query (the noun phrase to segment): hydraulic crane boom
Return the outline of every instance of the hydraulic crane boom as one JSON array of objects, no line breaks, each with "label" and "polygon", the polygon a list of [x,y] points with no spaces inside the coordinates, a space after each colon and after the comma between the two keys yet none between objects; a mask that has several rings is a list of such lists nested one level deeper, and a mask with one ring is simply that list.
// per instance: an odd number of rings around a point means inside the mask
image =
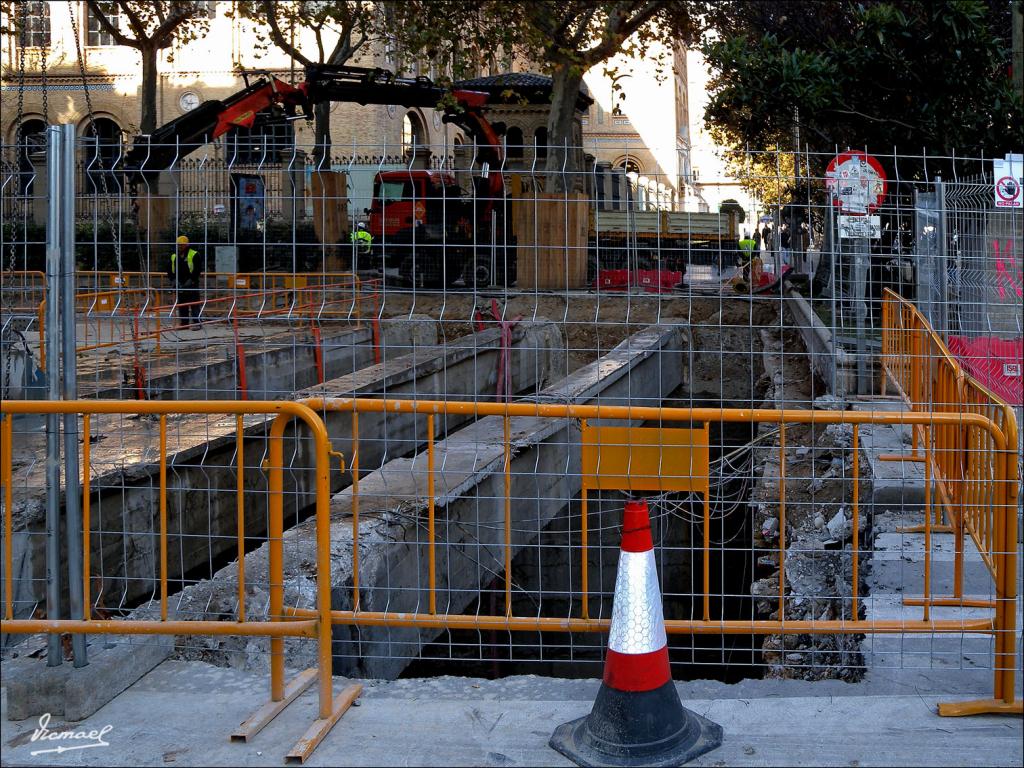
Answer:
[{"label": "hydraulic crane boom", "polygon": [[[325,102],[351,102],[361,104],[395,104],[407,107],[435,108],[450,94],[452,103],[445,108],[444,120],[465,129],[477,141],[479,160],[498,170],[501,164],[501,144],[499,136],[480,111],[489,95],[478,91],[458,90],[450,91],[435,84],[427,77],[402,78],[387,70],[333,65],[319,65],[307,68],[305,81],[295,86],[269,75],[265,76],[225,99],[207,101],[192,111],[160,127],[151,135],[137,137],[125,160],[125,169],[134,176],[165,170],[204,144],[214,140],[235,127],[251,128],[259,112],[276,110],[289,117],[295,117],[299,109],[308,119],[312,117],[314,105]],[[490,174],[492,193],[500,192],[501,173]]]}]

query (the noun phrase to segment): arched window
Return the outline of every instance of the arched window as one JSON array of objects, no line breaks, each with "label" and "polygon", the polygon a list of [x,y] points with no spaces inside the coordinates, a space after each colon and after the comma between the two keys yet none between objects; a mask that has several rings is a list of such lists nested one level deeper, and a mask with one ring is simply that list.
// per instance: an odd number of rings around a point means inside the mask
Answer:
[{"label": "arched window", "polygon": [[403,119],[402,138],[403,152],[407,158],[413,156],[419,153],[424,153],[426,149],[426,141],[425,130],[422,121],[415,112],[410,111],[406,113]]},{"label": "arched window", "polygon": [[523,133],[521,128],[517,127],[512,127],[507,131],[505,139],[507,160],[521,160],[524,154],[523,139]]},{"label": "arched window", "polygon": [[630,175],[638,176],[642,173],[642,169],[639,163],[633,159],[626,159],[619,162],[617,167],[622,170],[625,174]]},{"label": "arched window", "polygon": [[538,127],[534,133],[534,138],[536,146],[536,155],[539,159],[547,157],[548,149],[548,136],[546,127]]},{"label": "arched window", "polygon": [[45,122],[40,119],[28,119],[22,123],[16,137],[16,143],[18,147],[18,157],[20,181],[19,186],[21,194],[31,194],[36,171],[35,164],[45,159],[46,147]]},{"label": "arched window", "polygon": [[89,193],[116,192],[119,188],[114,169],[121,161],[123,135],[120,127],[114,120],[104,117],[99,117],[85,126],[82,142],[86,150],[85,168],[87,177]]}]

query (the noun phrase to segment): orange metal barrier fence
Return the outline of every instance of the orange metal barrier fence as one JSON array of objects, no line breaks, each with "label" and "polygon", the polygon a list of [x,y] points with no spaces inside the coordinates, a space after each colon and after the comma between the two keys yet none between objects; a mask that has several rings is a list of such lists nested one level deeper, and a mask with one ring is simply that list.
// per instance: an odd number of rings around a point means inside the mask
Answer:
[{"label": "orange metal barrier fence", "polygon": [[[173,288],[125,287],[131,282],[126,273],[81,273],[124,283],[108,290],[77,293],[77,309],[87,319],[77,346],[78,353],[155,339],[157,355],[161,352],[160,343],[165,333],[189,327],[177,321],[191,309],[200,324],[231,323],[237,328],[239,318],[301,320],[310,323],[315,344],[320,345],[320,322],[332,320],[349,321],[358,329],[368,322],[372,328],[375,362],[380,362],[379,281],[362,279],[353,273],[301,274],[253,273],[207,273],[206,289],[176,293]],[[40,288],[41,297],[35,310],[41,340],[45,334],[45,290]],[[45,367],[45,344],[40,343],[40,367]],[[22,273],[36,285],[35,273]],[[177,298],[194,295],[202,298],[185,301]],[[137,360],[136,367],[141,370],[142,362]],[[168,295],[175,300],[165,304]]]},{"label": "orange metal barrier fence", "polygon": [[[4,613],[0,631],[7,633],[246,636],[271,638],[271,699],[232,734],[232,740],[248,740],[316,680],[320,689],[318,717],[287,757],[304,761],[361,692],[361,686],[349,686],[335,698],[332,687],[329,548],[330,456],[339,454],[332,451],[324,424],[314,412],[300,403],[277,401],[142,402],[81,400],[64,402],[8,401],[0,402],[2,455],[0,466],[4,515]],[[278,414],[270,429],[266,470],[268,488],[270,620],[246,621],[245,606],[246,589],[244,568],[238,568],[237,617],[233,620],[176,620],[169,617],[168,564],[167,446],[167,416],[174,414],[227,414],[236,416],[236,437],[239,462],[237,473],[237,550],[240,563],[245,555],[245,511],[243,449],[243,417],[248,414]],[[15,619],[13,611],[13,419],[16,414],[54,414],[81,414],[83,441],[82,468],[82,505],[84,616],[81,620]],[[90,612],[90,452],[91,417],[97,414],[152,414],[160,418],[159,471],[159,620],[111,620],[94,618]],[[294,420],[304,423],[313,441],[316,496],[316,606],[314,615],[297,620],[284,615],[283,538],[284,522],[283,503],[284,443],[285,429]],[[306,638],[318,642],[317,667],[305,670],[290,681],[285,680],[284,638]]]},{"label": "orange metal barrier fence", "polygon": [[[890,382],[908,406],[915,411],[981,415],[994,423],[1002,433],[1009,451],[1006,457],[1008,479],[1013,485],[1009,499],[1014,500],[1017,494],[1017,463],[1013,451],[1018,445],[1018,426],[1013,408],[964,371],[923,315],[912,303],[886,289],[883,300],[883,324],[881,362],[883,395]],[[983,482],[962,460],[965,452],[976,453],[990,451],[992,447],[987,441],[974,439],[959,425],[936,429],[936,445],[932,460],[926,467],[933,475],[941,503],[934,506],[932,529],[953,532],[956,542],[954,592],[952,598],[933,598],[934,605],[969,605],[978,603],[963,599],[964,532],[972,537],[993,578],[1000,578],[995,567],[995,525],[992,510],[969,502],[961,492],[972,483]],[[921,429],[914,428],[913,454],[884,457],[894,461],[924,461],[917,448]],[[922,525],[907,531],[924,531]],[[944,523],[943,512],[950,522]]]},{"label": "orange metal barrier fence", "polygon": [[[589,615],[589,580],[587,492],[600,489],[690,491],[704,495],[700,618],[666,620],[669,634],[780,634],[981,633],[995,635],[993,699],[940,705],[940,715],[960,715],[987,712],[1021,712],[1021,701],[1014,698],[1015,648],[1015,464],[1005,434],[992,420],[975,413],[834,411],[648,407],[454,401],[313,398],[300,402],[174,402],[92,401],[54,402],[9,401],[2,403],[6,610],[2,631],[13,632],[269,636],[272,642],[271,701],[238,732],[238,738],[251,737],[319,675],[320,717],[290,755],[304,759],[359,693],[350,689],[335,699],[331,686],[331,625],[550,632],[607,632],[610,620]],[[245,413],[275,413],[268,465],[272,600],[267,623],[244,621],[244,571],[239,570],[239,618],[234,621],[172,621],[167,614],[166,540],[167,536],[165,430],[161,430],[160,473],[161,621],[50,620],[14,620],[11,600],[12,416],[24,413],[83,413],[84,446],[89,446],[89,415],[101,413],[157,414],[163,423],[169,413],[235,414],[238,419],[237,441],[243,441],[241,418]],[[965,509],[987,510],[996,600],[992,617],[945,619],[930,617],[927,597],[919,620],[862,620],[857,611],[860,561],[858,475],[861,426],[868,424],[907,425],[919,430],[926,466],[934,466],[943,435],[955,431],[963,436],[956,459],[964,468],[963,481],[948,483]],[[778,427],[780,472],[777,619],[732,620],[714,616],[709,604],[714,594],[708,568],[711,543],[707,502],[709,425],[716,423],[770,424]],[[582,544],[574,564],[581,587],[567,616],[515,615],[510,591],[512,559],[512,471],[514,419],[521,417],[576,421],[581,431],[576,444],[582,469]],[[428,567],[427,601],[413,612],[363,610],[360,603],[359,414],[416,413],[426,418],[426,539],[420,541]],[[451,415],[502,419],[505,596],[504,611],[490,614],[439,611],[437,581],[439,540],[435,476],[445,470],[435,464],[435,421]],[[786,618],[786,429],[792,425],[851,424],[853,471],[851,584],[853,607],[850,619],[804,620]],[[316,609],[283,605],[282,538],[283,534],[282,443],[285,425],[295,418],[307,424],[315,442],[316,504]],[[319,411],[351,413],[352,439],[348,467],[351,483],[352,567],[351,610],[331,610],[329,440]],[[285,686],[283,646],[284,637],[314,637],[319,643],[318,670],[309,670]],[[246,502],[238,477],[238,556],[244,558],[242,512]],[[89,531],[88,456],[85,452],[84,531]],[[606,420],[654,423],[659,427],[624,427],[601,423]],[[88,584],[90,546],[86,537],[83,576]],[[925,531],[930,530],[932,498],[927,495]]]},{"label": "orange metal barrier fence", "polygon": [[[1021,711],[1021,700],[1014,700],[1016,563],[1015,538],[1016,463],[1003,431],[990,419],[978,413],[807,411],[483,403],[447,401],[347,399],[311,399],[303,401],[314,410],[352,413],[352,526],[354,570],[351,611],[332,611],[334,623],[365,626],[551,631],[607,631],[609,621],[591,618],[588,612],[587,489],[616,487],[625,490],[689,490],[704,493],[702,619],[665,621],[669,633],[724,634],[990,633],[996,636],[993,700],[941,705],[941,715]],[[964,467],[963,479],[951,485],[964,508],[986,519],[986,536],[991,536],[990,565],[995,587],[994,617],[983,619],[935,619],[929,613],[928,584],[920,621],[844,620],[812,621],[785,619],[785,432],[788,424],[852,424],[852,454],[858,457],[860,424],[908,425],[918,431],[928,467],[940,451],[950,454],[955,450],[942,442],[944,434],[963,434],[956,456],[944,456]],[[777,424],[780,430],[780,515],[778,620],[727,620],[710,616],[709,537],[707,427],[712,422]],[[582,591],[575,617],[513,616],[509,582],[511,563],[511,418],[520,416],[580,420],[583,481],[579,574]],[[437,612],[434,474],[434,420],[450,414],[502,417],[504,438],[505,608],[504,615],[460,615]],[[359,496],[359,413],[421,413],[427,417],[427,560],[429,564],[428,612],[422,613],[360,611],[358,556]],[[852,615],[857,616],[859,566],[857,465],[854,460]],[[687,429],[648,429],[599,427],[599,419],[686,423]],[[926,496],[926,536],[930,529],[932,496]]]}]

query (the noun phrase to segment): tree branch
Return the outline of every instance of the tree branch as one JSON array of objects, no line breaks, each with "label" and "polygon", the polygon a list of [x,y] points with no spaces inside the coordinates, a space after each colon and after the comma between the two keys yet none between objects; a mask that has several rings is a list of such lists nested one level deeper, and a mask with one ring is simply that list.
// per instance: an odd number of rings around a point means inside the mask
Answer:
[{"label": "tree branch", "polygon": [[129,4],[126,0],[116,0],[117,5],[122,13],[128,18],[129,25],[136,34],[136,38],[139,43],[143,43],[147,39],[145,25],[135,10]]},{"label": "tree branch", "polygon": [[596,5],[590,8],[585,14],[584,18],[580,22],[577,30],[570,40],[570,43],[573,48],[578,48],[584,42],[591,23],[598,9]]},{"label": "tree branch", "polygon": [[111,35],[118,45],[135,48],[140,48],[140,44],[136,41],[126,36],[110,22],[106,15],[95,0],[87,0],[87,4],[90,12],[97,20],[104,31]]},{"label": "tree branch", "polygon": [[[652,0],[638,8],[631,17],[624,17],[619,10],[609,16],[605,32],[600,43],[581,54],[581,62],[587,65],[592,65],[604,60],[615,53],[624,41],[649,21],[662,9],[663,3],[656,0]],[[613,25],[613,14],[616,18]]]},{"label": "tree branch", "polygon": [[920,126],[916,126],[891,118],[881,118],[870,115],[854,110],[845,110],[833,108],[825,111],[842,114],[857,116],[873,122],[885,123],[889,123],[901,126],[914,131],[920,130]]},{"label": "tree branch", "polygon": [[313,62],[306,57],[296,48],[288,42],[282,33],[277,20],[273,0],[262,0],[263,11],[270,28],[271,37],[274,43],[294,59],[306,66],[312,66]]},{"label": "tree branch", "polygon": [[151,37],[152,40],[156,41],[159,47],[168,47],[172,41],[174,31],[186,21],[199,11],[198,7],[193,4],[191,6],[177,5],[173,6],[172,12],[160,25],[154,32]]},{"label": "tree branch", "polygon": [[337,42],[334,47],[327,61],[329,64],[342,64],[348,61],[354,52],[354,48],[352,44],[352,39],[353,23],[347,20],[343,25]]}]

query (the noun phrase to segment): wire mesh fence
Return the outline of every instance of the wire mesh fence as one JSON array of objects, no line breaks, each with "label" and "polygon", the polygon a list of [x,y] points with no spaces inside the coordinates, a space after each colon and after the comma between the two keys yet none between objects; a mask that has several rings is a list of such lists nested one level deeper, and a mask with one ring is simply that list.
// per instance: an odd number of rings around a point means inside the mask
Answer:
[{"label": "wire mesh fence", "polygon": [[[168,168],[96,172],[79,156],[74,244],[77,387],[82,400],[178,401],[181,411],[153,417],[123,409],[79,417],[86,567],[76,574],[60,555],[60,578],[83,581],[92,617],[127,621],[166,614],[181,619],[303,620],[320,610],[315,583],[327,578],[335,617],[331,650],[335,673],[372,677],[443,674],[595,676],[600,672],[617,568],[621,513],[627,494],[648,497],[674,672],[679,679],[773,677],[860,679],[921,671],[949,676],[950,690],[989,696],[995,670],[1020,670],[1017,577],[1020,445],[1007,404],[1020,408],[1021,217],[997,208],[987,159],[873,154],[887,177],[884,197],[859,215],[840,207],[848,178],[830,172],[834,154],[748,153],[743,181],[761,196],[752,210],[686,211],[679,176],[615,168],[601,158],[631,149],[575,147],[580,166],[549,170],[538,147],[496,169],[469,143],[396,152],[380,146],[357,147],[328,164],[313,164],[311,147],[248,162],[182,156]],[[26,186],[21,165],[8,160],[2,181],[4,400],[47,400],[47,378],[60,370],[44,353],[54,288],[48,265],[44,166]],[[39,413],[5,411],[4,602],[7,619],[68,617],[66,597],[47,603],[46,442]],[[330,566],[318,565],[323,523],[315,514],[317,468],[306,436],[294,428],[283,439],[281,487],[269,482],[272,415],[261,410],[196,414],[187,403],[219,401],[303,401],[318,415],[335,450],[330,469]],[[263,669],[271,664],[271,640],[175,632],[178,655]],[[893,294],[915,304],[938,346],[895,346],[911,315],[886,313]],[[288,666],[312,666],[318,650],[313,637],[285,640]],[[36,652],[41,642],[5,634],[7,654]],[[276,568],[282,568],[283,604],[271,601]],[[948,382],[924,388],[949,357]],[[269,512],[274,495],[282,500],[281,531]]]}]

